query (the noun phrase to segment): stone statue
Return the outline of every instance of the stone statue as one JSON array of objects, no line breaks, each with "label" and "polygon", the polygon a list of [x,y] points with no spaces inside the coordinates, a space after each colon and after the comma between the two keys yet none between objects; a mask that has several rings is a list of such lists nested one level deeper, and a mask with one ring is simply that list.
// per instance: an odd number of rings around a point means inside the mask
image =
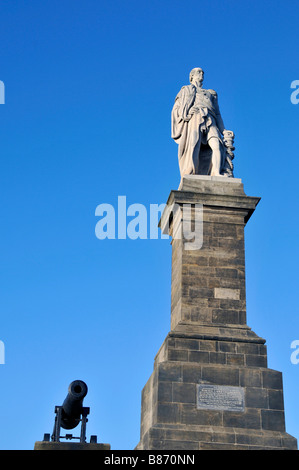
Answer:
[{"label": "stone statue", "polygon": [[204,73],[201,68],[193,68],[190,73],[190,85],[184,86],[182,88],[176,97],[172,111],[171,120],[172,127],[171,132],[171,136],[178,144],[178,153],[179,165],[181,176],[195,174],[204,175],[233,177],[233,166],[232,161],[234,157],[234,133],[225,129],[223,121],[219,110],[217,93],[213,90],[206,90],[202,88]]}]

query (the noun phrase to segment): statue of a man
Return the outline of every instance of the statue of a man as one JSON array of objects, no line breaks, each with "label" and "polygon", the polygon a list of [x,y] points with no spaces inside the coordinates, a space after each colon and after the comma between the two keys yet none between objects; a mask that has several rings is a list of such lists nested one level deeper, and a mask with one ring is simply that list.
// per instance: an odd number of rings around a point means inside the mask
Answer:
[{"label": "statue of a man", "polygon": [[199,174],[215,176],[233,176],[233,166],[231,161],[234,157],[233,152],[233,140],[234,134],[230,131],[225,130],[224,124],[219,110],[217,93],[213,90],[206,90],[202,88],[204,73],[201,68],[193,68],[190,73],[190,85],[184,86],[180,91],[176,97],[171,116],[172,125],[171,136],[178,144],[178,154],[181,177],[192,174]]}]

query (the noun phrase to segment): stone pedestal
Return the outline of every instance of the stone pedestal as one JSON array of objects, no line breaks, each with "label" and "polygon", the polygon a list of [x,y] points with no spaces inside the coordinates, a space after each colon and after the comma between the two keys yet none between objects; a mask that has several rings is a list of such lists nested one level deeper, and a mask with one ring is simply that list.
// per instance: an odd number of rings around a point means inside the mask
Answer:
[{"label": "stone pedestal", "polygon": [[[255,334],[247,324],[246,313],[244,228],[260,199],[246,196],[240,179],[218,177],[188,176],[183,179],[178,191],[171,191],[166,208],[159,223],[163,232],[169,232],[172,239],[171,329],[156,356],[153,372],[142,392],[141,428],[140,441],[136,449],[164,450],[279,449],[297,449],[297,440],[286,433],[285,426],[282,377],[280,372],[267,368],[267,351],[264,339]],[[197,227],[197,244],[190,241],[190,232]],[[191,224],[186,236],[186,222]]]},{"label": "stone pedestal", "polygon": [[59,450],[66,451],[64,450],[78,451],[76,450],[87,451],[91,451],[89,450],[98,451],[110,451],[110,445],[101,443],[91,443],[69,442],[56,442],[36,441],[34,446],[34,450],[40,451]]}]

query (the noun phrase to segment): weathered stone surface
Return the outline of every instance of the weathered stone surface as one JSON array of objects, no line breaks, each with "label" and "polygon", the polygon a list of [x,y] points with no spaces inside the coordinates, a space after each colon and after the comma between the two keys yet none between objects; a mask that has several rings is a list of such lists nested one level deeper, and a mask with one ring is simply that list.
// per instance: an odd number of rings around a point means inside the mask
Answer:
[{"label": "weathered stone surface", "polygon": [[[175,450],[268,449],[297,449],[297,440],[285,432],[285,425],[282,378],[281,372],[267,368],[267,349],[264,339],[255,334],[247,324],[246,308],[244,228],[260,198],[247,197],[239,180],[226,185],[207,177],[194,177],[181,181],[181,191],[172,191],[169,200],[179,205],[186,203],[203,204],[203,244],[200,250],[185,250],[184,237],[172,239],[171,328],[156,356],[153,372],[142,392],[141,436],[137,449]],[[209,386],[224,393],[217,407],[217,399],[209,409],[198,405],[198,390],[199,386]],[[182,222],[177,213],[174,220],[166,209],[161,220],[161,227],[167,227],[166,220],[170,218],[169,230],[171,235],[179,233]],[[229,391],[240,391],[241,405],[228,410]]]},{"label": "weathered stone surface", "polygon": [[[218,194],[214,184],[200,179],[198,182],[201,189],[206,191],[208,182],[210,186],[210,194],[199,192],[192,193],[192,201],[190,194],[186,192],[172,192],[170,200],[182,208],[186,204],[203,204],[203,244],[200,250],[185,250],[183,233],[180,238],[172,238],[172,284],[171,307],[171,328],[174,329],[179,322],[246,325],[245,259],[244,244],[244,226],[259,199],[251,197],[249,202],[245,205],[246,197],[241,184],[226,184],[230,188],[239,189],[233,205],[233,194]],[[169,221],[169,215],[166,211],[161,220],[161,226],[167,225],[165,218]],[[170,222],[169,228],[172,235],[174,229]],[[182,218],[180,221],[176,216],[176,224],[182,224]],[[182,228],[176,228],[176,233],[181,233]],[[208,201],[207,196],[211,197]]]},{"label": "weathered stone surface", "polygon": [[[260,431],[256,430],[231,428],[231,430],[216,426],[212,427],[203,425],[199,427],[193,426],[176,426],[175,428],[171,425],[163,425],[163,427],[156,426],[151,428],[147,433],[144,439],[147,449],[164,450],[263,450],[297,450],[296,440],[291,436],[283,432]],[[140,444],[135,448],[141,450]]]}]

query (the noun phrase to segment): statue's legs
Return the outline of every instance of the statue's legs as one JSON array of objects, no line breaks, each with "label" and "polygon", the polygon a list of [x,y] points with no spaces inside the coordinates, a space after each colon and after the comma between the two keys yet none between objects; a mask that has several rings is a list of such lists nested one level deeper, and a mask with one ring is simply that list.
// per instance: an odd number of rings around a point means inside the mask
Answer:
[{"label": "statue's legs", "polygon": [[211,170],[210,175],[213,176],[220,176],[221,162],[221,157],[222,159],[221,152],[221,146],[219,141],[217,137],[212,137],[208,140],[208,144],[212,151]]}]

